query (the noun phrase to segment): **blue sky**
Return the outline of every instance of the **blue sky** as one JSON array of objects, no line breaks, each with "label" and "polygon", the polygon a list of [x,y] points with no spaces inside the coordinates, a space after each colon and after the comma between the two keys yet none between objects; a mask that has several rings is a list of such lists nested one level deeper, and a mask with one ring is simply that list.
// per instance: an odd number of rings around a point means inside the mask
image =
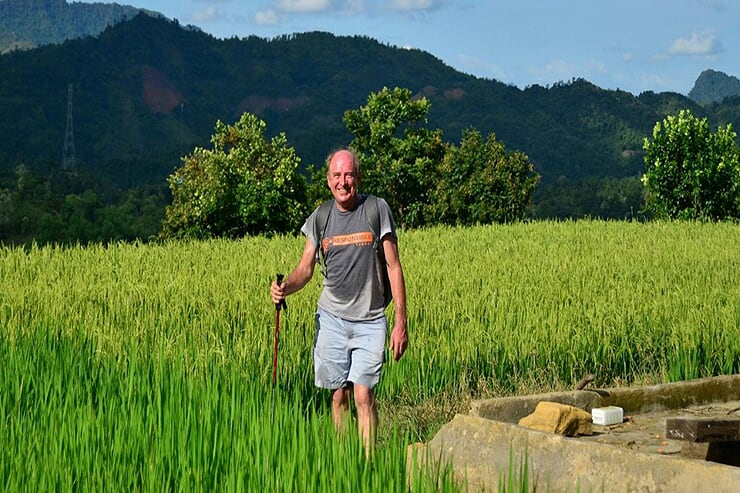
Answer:
[{"label": "blue sky", "polygon": [[546,86],[580,77],[588,80],[603,88],[626,90],[636,95],[644,91],[688,93],[702,70],[713,69],[740,77],[740,1],[734,0],[391,0],[133,0],[117,0],[118,3],[157,11],[184,24],[192,24],[219,38],[256,36],[272,38],[281,34],[321,30],[339,35],[365,35],[394,46],[419,48],[430,53],[461,72],[496,80],[522,88],[535,84]]}]

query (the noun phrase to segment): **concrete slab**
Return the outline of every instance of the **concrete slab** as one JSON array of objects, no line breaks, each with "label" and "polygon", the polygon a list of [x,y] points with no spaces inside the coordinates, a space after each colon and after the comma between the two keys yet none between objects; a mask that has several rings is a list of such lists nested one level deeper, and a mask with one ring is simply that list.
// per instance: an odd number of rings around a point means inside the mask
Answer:
[{"label": "concrete slab", "polygon": [[[740,414],[740,374],[662,385],[542,394],[474,402],[469,415],[458,415],[441,429],[427,445],[417,445],[412,448],[420,456],[441,458],[451,464],[459,478],[466,478],[471,491],[497,491],[504,486],[510,473],[517,474],[522,467],[527,468],[530,487],[543,491],[665,492],[688,492],[735,493],[740,491],[740,467],[685,457],[682,453],[682,442],[666,438],[665,422],[668,417],[685,416],[724,416]],[[593,436],[570,438],[523,428],[516,424],[520,418],[530,414],[539,402],[544,400],[574,405],[590,412],[592,408],[614,405],[622,407],[626,416],[624,422],[609,426],[594,426],[595,432]]]}]

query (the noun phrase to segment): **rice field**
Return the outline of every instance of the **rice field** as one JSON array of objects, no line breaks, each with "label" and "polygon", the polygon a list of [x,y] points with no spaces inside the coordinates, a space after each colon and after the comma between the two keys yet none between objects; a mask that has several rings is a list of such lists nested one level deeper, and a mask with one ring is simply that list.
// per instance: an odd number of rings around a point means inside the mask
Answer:
[{"label": "rice field", "polygon": [[[381,420],[376,459],[369,463],[354,433],[338,438],[332,427],[327,394],[313,388],[311,352],[315,305],[320,289],[320,273],[302,291],[288,298],[288,310],[282,313],[277,387],[271,387],[275,309],[269,298],[269,284],[277,272],[288,273],[299,259],[304,239],[287,236],[224,241],[16,248],[0,247],[0,476],[3,490],[158,491],[402,491],[464,491],[443,467],[430,476],[406,471],[406,445],[430,439],[442,423],[470,399],[570,387],[586,373],[595,373],[597,386],[666,382],[740,371],[740,226],[729,224],[578,221],[404,231],[398,240],[407,283],[410,349],[400,362],[387,364],[377,392]],[[274,394],[275,416],[270,412]]]}]

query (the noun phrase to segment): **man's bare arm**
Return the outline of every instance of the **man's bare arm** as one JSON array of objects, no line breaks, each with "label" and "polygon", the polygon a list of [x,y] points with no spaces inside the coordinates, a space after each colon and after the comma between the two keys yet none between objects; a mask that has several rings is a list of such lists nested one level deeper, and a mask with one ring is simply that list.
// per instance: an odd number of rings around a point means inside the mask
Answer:
[{"label": "man's bare arm", "polygon": [[279,303],[288,295],[296,292],[303,288],[312,278],[316,261],[316,247],[307,239],[302,256],[298,264],[292,272],[284,280],[280,286],[274,280],[271,286],[271,296],[274,303]]}]

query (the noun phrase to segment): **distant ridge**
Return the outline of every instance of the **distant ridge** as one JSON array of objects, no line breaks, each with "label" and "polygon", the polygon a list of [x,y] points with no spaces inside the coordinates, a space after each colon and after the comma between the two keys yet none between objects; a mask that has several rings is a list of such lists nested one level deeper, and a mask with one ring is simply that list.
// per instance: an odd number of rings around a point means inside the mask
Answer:
[{"label": "distant ridge", "polygon": [[50,44],[58,44],[68,40],[97,35],[108,27],[132,18],[142,12],[152,16],[164,17],[161,13],[114,3],[95,3],[91,4],[77,2],[69,3],[65,0],[0,0],[0,54],[15,50],[22,50]]},{"label": "distant ridge", "polygon": [[725,98],[740,95],[740,79],[722,72],[709,69],[704,71],[700,74],[688,95],[690,99],[700,104],[721,103]]}]

